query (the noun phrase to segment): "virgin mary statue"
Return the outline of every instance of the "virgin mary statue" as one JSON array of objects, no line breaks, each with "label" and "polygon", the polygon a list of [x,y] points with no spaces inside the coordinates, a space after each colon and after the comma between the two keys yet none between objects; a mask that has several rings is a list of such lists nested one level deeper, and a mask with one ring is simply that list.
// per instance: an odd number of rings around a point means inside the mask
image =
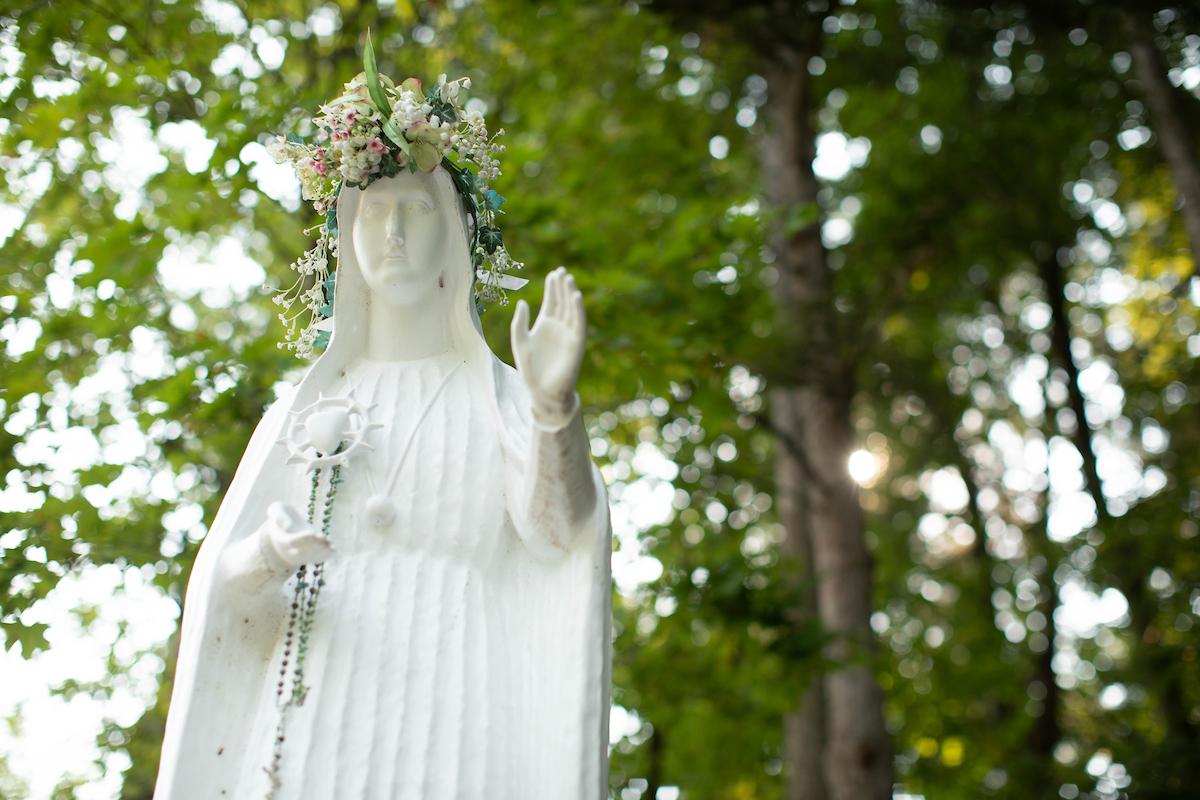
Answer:
[{"label": "virgin mary statue", "polygon": [[155,796],[158,800],[285,798],[410,800],[591,800],[606,797],[610,650],[610,531],[605,487],[590,457],[576,391],[585,327],[580,294],[561,267],[547,278],[543,304],[532,329],[526,303],[517,304],[512,331],[516,370],[499,361],[483,339],[473,297],[472,230],[449,173],[441,166],[343,188],[336,200],[339,259],[330,343],[298,384],[269,407],[255,431],[196,560],[187,589],[178,661]]}]

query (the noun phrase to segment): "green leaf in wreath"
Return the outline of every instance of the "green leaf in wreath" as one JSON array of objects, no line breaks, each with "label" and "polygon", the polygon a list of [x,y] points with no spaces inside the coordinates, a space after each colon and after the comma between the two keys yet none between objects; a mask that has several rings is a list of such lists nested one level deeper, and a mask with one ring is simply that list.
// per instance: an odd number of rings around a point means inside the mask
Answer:
[{"label": "green leaf in wreath", "polygon": [[480,245],[488,255],[494,254],[497,249],[503,244],[501,233],[499,229],[491,226],[481,226],[477,237]]},{"label": "green leaf in wreath", "polygon": [[403,134],[389,117],[385,117],[382,124],[382,128],[386,136],[399,147],[399,149],[407,155],[411,155],[410,146]]},{"label": "green leaf in wreath", "polygon": [[364,68],[368,91],[373,102],[386,119],[390,118],[391,110],[386,95],[381,86],[369,30],[368,27],[366,37],[366,42],[364,50]]}]

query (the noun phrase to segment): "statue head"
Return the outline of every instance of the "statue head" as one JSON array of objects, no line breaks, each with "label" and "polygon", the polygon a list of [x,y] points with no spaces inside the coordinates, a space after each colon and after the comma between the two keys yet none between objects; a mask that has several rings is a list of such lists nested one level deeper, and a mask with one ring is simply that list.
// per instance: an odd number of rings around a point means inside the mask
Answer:
[{"label": "statue head", "polygon": [[[528,282],[508,273],[524,266],[509,255],[496,220],[505,199],[491,187],[500,174],[498,155],[505,149],[497,140],[503,129],[490,134],[481,111],[467,108],[463,91],[471,85],[467,78],[449,81],[442,74],[436,84],[424,88],[416,77],[397,83],[378,74],[371,48],[364,50],[364,70],[311,120],[317,133],[311,141],[292,135],[275,137],[267,147],[276,163],[291,163],[300,181],[302,195],[327,222],[312,227],[321,232],[315,245],[292,265],[301,278],[274,297],[288,331],[289,348],[306,357],[324,349],[336,324],[344,334],[355,322],[343,316],[335,322],[329,314],[340,296],[353,296],[349,308],[364,307],[369,299],[413,311],[435,295],[434,285],[451,298],[465,297],[474,306],[506,299],[506,292]],[[448,262],[463,262],[465,277],[455,269],[434,271],[439,238],[450,249]],[[360,193],[383,203],[364,218],[361,230],[353,224]],[[361,275],[346,277],[342,260],[357,247],[361,252]],[[416,221],[430,204],[419,202],[423,193],[433,200],[439,225],[432,226]],[[455,217],[462,222],[464,253],[458,253]],[[459,202],[447,202],[440,190],[447,189]],[[462,293],[453,285],[461,277]]]},{"label": "statue head", "polygon": [[[440,166],[429,172],[404,170],[391,177],[379,177],[364,188],[346,186],[337,199],[338,267],[333,306],[332,336],[325,354],[335,350],[352,357],[368,348],[368,329],[384,339],[412,341],[415,334],[427,342],[446,336],[449,348],[461,354],[485,348],[475,302],[475,276],[470,251],[472,217],[468,216],[450,173]],[[393,327],[393,333],[380,332]]]},{"label": "statue head", "polygon": [[461,207],[455,194],[439,191],[436,173],[402,171],[394,176],[375,180],[367,188],[357,192],[357,207],[350,236],[362,278],[370,294],[383,305],[403,308],[440,302],[439,297],[456,297],[470,271],[469,264],[453,263],[449,238],[462,223]]}]

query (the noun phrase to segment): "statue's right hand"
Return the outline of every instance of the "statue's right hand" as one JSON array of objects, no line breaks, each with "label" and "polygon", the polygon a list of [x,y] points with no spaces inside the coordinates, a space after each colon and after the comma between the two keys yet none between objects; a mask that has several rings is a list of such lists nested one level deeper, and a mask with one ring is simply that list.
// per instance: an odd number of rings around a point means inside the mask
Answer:
[{"label": "statue's right hand", "polygon": [[290,572],[302,565],[323,562],[333,555],[335,549],[329,539],[315,529],[291,506],[281,502],[274,502],[267,508],[267,524],[263,526],[260,535],[264,536],[264,548],[278,567]]}]

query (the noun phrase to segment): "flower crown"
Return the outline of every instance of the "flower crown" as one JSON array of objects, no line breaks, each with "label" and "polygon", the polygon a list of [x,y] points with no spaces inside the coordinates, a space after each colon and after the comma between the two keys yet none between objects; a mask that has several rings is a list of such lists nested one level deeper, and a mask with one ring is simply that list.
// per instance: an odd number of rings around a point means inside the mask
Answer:
[{"label": "flower crown", "polygon": [[304,231],[319,230],[317,243],[291,266],[299,275],[294,285],[275,294],[274,302],[283,308],[278,315],[287,328],[287,343],[280,343],[304,358],[325,347],[331,333],[335,276],[330,257],[338,254],[336,199],[343,185],[363,189],[379,178],[394,176],[402,170],[432,172],[439,164],[448,171],[471,222],[469,247],[476,282],[475,301],[479,312],[489,302],[507,303],[506,290],[518,289],[528,281],[506,274],[525,265],[510,258],[495,220],[505,199],[489,186],[501,174],[497,157],[505,147],[495,141],[503,129],[490,136],[482,112],[462,109],[461,92],[470,87],[469,77],[448,82],[442,74],[436,85],[423,93],[419,79],[409,78],[398,85],[378,72],[368,31],[364,55],[364,71],[345,85],[342,95],[322,106],[312,121],[316,129],[315,142],[309,143],[294,134],[276,137],[266,148],[276,163],[291,163],[301,182],[302,194],[326,220]]}]

